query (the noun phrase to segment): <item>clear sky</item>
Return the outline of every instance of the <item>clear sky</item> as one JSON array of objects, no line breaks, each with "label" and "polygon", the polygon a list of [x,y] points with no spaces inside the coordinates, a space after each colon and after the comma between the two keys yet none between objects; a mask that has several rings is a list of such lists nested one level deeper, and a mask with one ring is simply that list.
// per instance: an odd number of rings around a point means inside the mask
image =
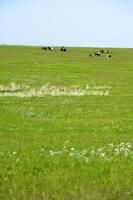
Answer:
[{"label": "clear sky", "polygon": [[133,47],[133,0],[0,0],[0,44],[13,44],[36,45],[46,45],[57,46],[61,45],[72,46],[100,46],[115,47]]}]

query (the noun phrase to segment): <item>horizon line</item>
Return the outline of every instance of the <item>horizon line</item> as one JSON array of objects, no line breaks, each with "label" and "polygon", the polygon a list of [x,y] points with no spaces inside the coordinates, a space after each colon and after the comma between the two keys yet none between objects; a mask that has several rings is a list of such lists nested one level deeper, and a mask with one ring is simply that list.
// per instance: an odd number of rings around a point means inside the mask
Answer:
[{"label": "horizon line", "polygon": [[110,46],[94,46],[80,45],[74,45],[76,46],[68,45],[46,45],[34,44],[36,45],[30,44],[20,44],[8,43],[10,44],[6,43],[0,43],[0,46],[18,46],[33,47],[40,47],[45,46],[43,47],[48,46],[50,46],[51,48],[51,46],[56,48],[57,47],[66,46],[64,47],[77,48],[107,48],[122,49],[133,49],[133,47],[128,47],[122,46],[124,47],[118,46],[114,46],[116,47]]}]

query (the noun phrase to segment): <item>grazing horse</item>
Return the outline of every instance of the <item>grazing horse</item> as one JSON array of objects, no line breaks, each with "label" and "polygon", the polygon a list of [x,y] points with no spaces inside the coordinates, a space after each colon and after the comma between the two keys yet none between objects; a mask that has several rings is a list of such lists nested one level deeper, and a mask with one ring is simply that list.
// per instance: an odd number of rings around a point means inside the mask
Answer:
[{"label": "grazing horse", "polygon": [[108,54],[108,58],[112,58],[112,55],[110,54]]},{"label": "grazing horse", "polygon": [[54,49],[51,47],[47,47],[47,50],[52,51]]},{"label": "grazing horse", "polygon": [[101,56],[101,53],[99,52],[95,52],[96,57],[97,56]]},{"label": "grazing horse", "polygon": [[88,56],[92,57],[96,54],[92,53],[89,53],[91,54]]},{"label": "grazing horse", "polygon": [[66,52],[68,50],[64,47],[62,47],[61,46],[60,51]]},{"label": "grazing horse", "polygon": [[104,50],[103,49],[99,51],[101,52],[99,53],[104,54]]},{"label": "grazing horse", "polygon": [[46,51],[47,49],[47,47],[42,47],[41,49]]},{"label": "grazing horse", "polygon": [[53,51],[53,48],[51,47],[42,47],[42,50],[47,51]]}]

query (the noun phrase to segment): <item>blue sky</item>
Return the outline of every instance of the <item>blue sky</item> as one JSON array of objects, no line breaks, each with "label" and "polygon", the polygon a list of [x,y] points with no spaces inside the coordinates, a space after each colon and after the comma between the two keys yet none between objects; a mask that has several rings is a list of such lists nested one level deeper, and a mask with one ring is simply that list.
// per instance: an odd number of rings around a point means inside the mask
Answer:
[{"label": "blue sky", "polygon": [[133,47],[133,0],[109,0],[111,1],[103,0],[0,0],[0,44],[12,44],[35,45],[45,45],[58,46],[62,45],[71,46],[79,46],[120,47]]}]

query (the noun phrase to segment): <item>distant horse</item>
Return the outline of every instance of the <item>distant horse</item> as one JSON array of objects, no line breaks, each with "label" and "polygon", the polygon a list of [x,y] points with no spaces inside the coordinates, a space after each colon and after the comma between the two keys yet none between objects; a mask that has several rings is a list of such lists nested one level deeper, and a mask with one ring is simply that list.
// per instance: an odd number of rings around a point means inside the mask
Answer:
[{"label": "distant horse", "polygon": [[99,51],[101,52],[99,53],[104,54],[104,50],[103,49]]},{"label": "distant horse", "polygon": [[90,53],[89,56],[92,57],[96,54],[93,53]]},{"label": "distant horse", "polygon": [[99,52],[95,52],[95,56],[101,56],[101,53]]},{"label": "distant horse", "polygon": [[42,47],[41,49],[46,51],[47,49],[47,47]]},{"label": "distant horse", "polygon": [[53,48],[51,47],[42,47],[41,49],[45,51],[53,51]]},{"label": "distant horse", "polygon": [[53,51],[53,48],[51,47],[47,47],[47,50],[52,51]]},{"label": "distant horse", "polygon": [[66,52],[68,50],[64,47],[62,47],[61,46],[60,51]]},{"label": "distant horse", "polygon": [[107,57],[109,58],[112,58],[112,55],[110,54],[109,53]]}]

